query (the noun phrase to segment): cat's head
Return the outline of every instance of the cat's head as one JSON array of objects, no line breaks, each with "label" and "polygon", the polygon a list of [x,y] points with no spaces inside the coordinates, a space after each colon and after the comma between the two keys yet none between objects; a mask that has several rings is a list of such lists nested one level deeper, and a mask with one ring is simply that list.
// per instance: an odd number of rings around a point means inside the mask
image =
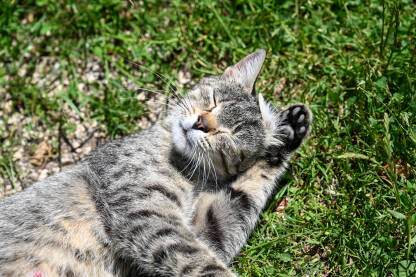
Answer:
[{"label": "cat's head", "polygon": [[273,143],[279,143],[273,136],[276,126],[276,113],[273,107],[266,103],[260,93],[257,99],[254,90],[254,84],[265,59],[266,51],[259,50],[246,57],[235,65],[228,67],[222,75],[204,78],[184,96],[173,111],[172,136],[174,146],[179,153],[191,160],[190,167],[198,167],[211,176],[215,175],[218,179],[226,179],[235,176],[249,168],[258,158],[264,155],[266,147]]}]

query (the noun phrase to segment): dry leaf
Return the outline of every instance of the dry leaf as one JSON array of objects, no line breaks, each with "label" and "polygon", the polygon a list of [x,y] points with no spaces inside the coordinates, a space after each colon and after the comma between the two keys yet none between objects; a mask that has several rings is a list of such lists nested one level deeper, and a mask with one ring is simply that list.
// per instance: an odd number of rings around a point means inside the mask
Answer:
[{"label": "dry leaf", "polygon": [[[395,162],[395,170],[396,174],[402,177],[407,179],[413,175],[413,171],[411,169],[410,164],[406,163],[408,162],[403,162],[402,160],[396,159]],[[392,170],[391,169],[389,165],[387,164],[383,167],[388,171]]]},{"label": "dry leaf", "polygon": [[28,23],[33,23],[34,19],[34,13],[30,12],[28,13],[27,14],[26,18]]},{"label": "dry leaf", "polygon": [[181,85],[183,85],[189,83],[191,80],[191,73],[188,71],[181,69],[180,69],[178,73],[178,80]]},{"label": "dry leaf", "polygon": [[34,154],[31,160],[30,161],[31,164],[36,166],[40,166],[46,162],[49,157],[51,152],[52,152],[52,147],[46,142],[48,141],[42,141],[38,146],[36,149]]},{"label": "dry leaf", "polygon": [[280,212],[284,210],[287,206],[288,201],[286,200],[288,199],[284,198],[280,200],[277,204],[275,210],[276,212]]},{"label": "dry leaf", "polygon": [[396,163],[395,168],[396,166],[396,172],[398,175],[407,179],[412,175],[412,173],[410,169],[410,165],[407,163],[402,162],[404,161],[398,160]]}]

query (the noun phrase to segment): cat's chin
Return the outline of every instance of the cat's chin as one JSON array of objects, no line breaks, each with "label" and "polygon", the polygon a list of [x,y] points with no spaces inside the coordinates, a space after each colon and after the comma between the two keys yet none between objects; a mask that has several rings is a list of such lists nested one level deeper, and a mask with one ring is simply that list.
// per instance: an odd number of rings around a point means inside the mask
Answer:
[{"label": "cat's chin", "polygon": [[196,142],[195,134],[188,134],[193,131],[184,129],[184,128],[180,122],[178,122],[173,125],[172,130],[172,139],[175,150],[183,155],[187,157],[190,157],[193,151],[192,151]]}]

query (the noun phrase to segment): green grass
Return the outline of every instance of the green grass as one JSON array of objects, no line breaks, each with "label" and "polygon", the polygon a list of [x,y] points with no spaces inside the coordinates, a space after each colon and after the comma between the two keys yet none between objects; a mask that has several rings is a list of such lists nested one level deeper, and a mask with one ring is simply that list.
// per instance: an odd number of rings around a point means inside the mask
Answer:
[{"label": "green grass", "polygon": [[[98,121],[108,136],[115,137],[139,130],[135,122],[146,113],[146,103],[128,100],[138,92],[123,89],[122,78],[131,79],[142,87],[169,91],[170,85],[142,67],[167,75],[173,85],[180,69],[191,71],[194,81],[207,74],[219,74],[225,67],[261,47],[269,52],[257,85],[268,100],[280,105],[298,102],[309,103],[314,115],[312,136],[296,155],[282,190],[270,204],[253,235],[232,266],[243,276],[411,276],[416,273],[416,171],[416,6],[413,1],[332,1],[328,0],[294,1],[199,1],[199,5],[178,1],[131,1],[105,0],[82,4],[88,1],[5,1],[0,3],[0,84],[12,99],[13,110],[31,117],[52,129],[60,127],[69,132],[73,129],[61,107],[67,104],[74,112],[84,107],[89,110],[88,116]],[[92,84],[92,94],[86,97],[78,90],[76,69],[93,57],[98,58],[107,71],[108,86]],[[71,83],[52,96],[47,95],[51,84],[34,82],[31,74],[43,56],[55,57],[61,66],[62,71],[45,73],[48,78],[68,78]],[[7,133],[0,125],[0,175],[14,181],[19,169],[14,165],[10,145],[19,143],[9,129]],[[282,212],[276,212],[275,207],[282,196],[288,200],[287,208]],[[24,64],[28,72],[23,77],[17,73]],[[3,113],[1,121],[7,122],[9,116]],[[109,76],[112,69],[117,69],[117,76]],[[5,93],[0,93],[0,100],[5,101]],[[409,170],[403,170],[408,163]]]}]

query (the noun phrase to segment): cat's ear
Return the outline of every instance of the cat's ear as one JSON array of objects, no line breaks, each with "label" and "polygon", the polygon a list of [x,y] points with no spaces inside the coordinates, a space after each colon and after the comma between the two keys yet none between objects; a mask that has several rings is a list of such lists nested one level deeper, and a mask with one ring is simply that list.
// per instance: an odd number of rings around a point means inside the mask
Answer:
[{"label": "cat's ear", "polygon": [[227,79],[233,81],[237,82],[243,86],[247,93],[255,93],[254,88],[254,84],[264,62],[266,54],[266,50],[257,50],[257,51],[249,55],[236,64],[227,68],[222,76]]},{"label": "cat's ear", "polygon": [[278,145],[281,143],[280,142],[276,140],[275,135],[277,127],[277,114],[275,108],[265,101],[263,96],[260,92],[258,96],[258,101],[261,114],[262,115],[263,123],[265,129],[266,139],[265,144],[268,145]]}]

